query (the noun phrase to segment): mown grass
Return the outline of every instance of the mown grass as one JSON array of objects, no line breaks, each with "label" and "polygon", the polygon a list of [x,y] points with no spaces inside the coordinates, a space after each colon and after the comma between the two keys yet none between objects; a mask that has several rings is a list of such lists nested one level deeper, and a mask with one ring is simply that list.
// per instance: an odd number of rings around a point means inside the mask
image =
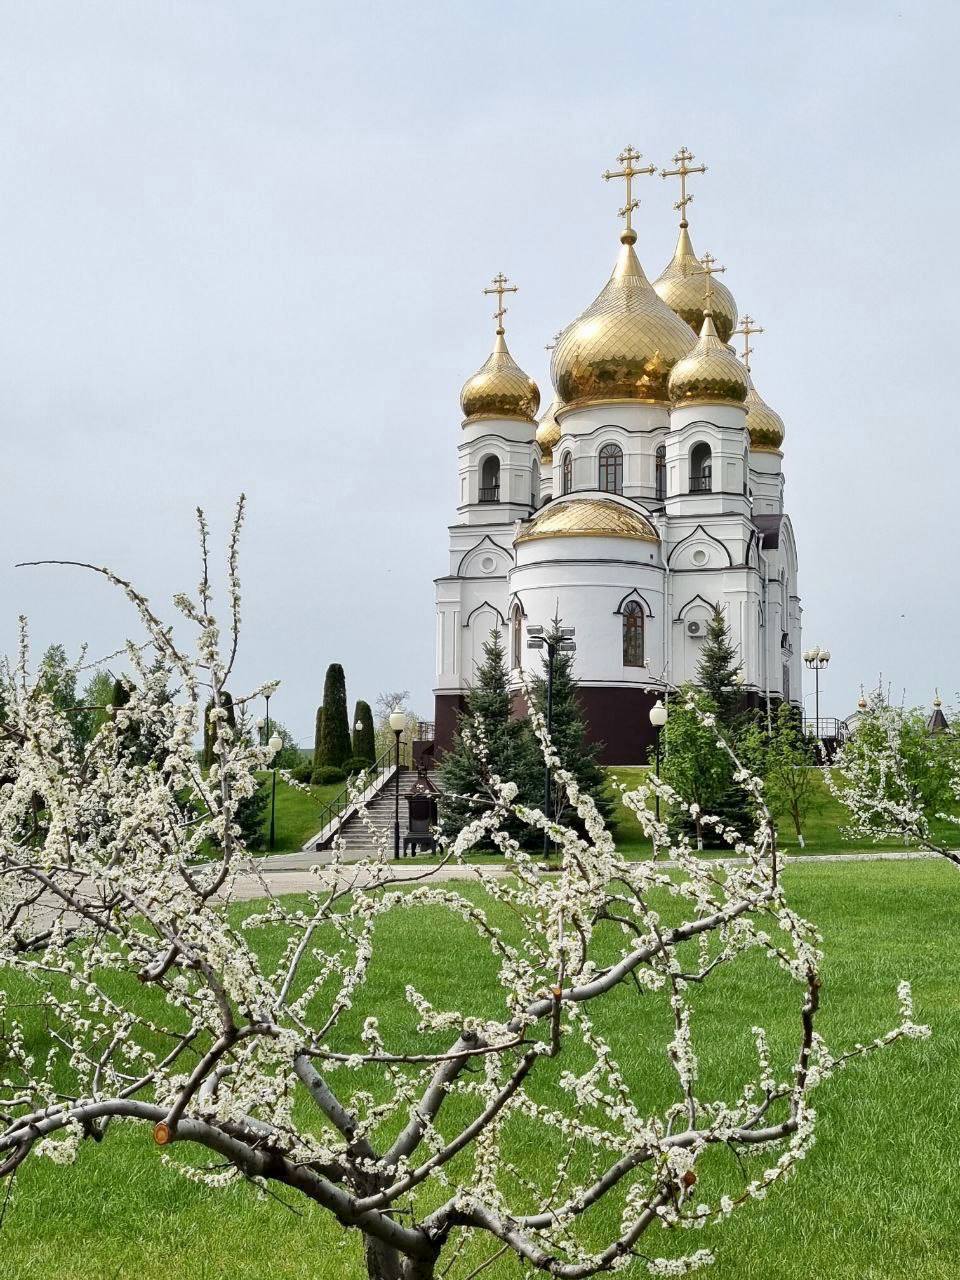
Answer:
[{"label": "mown grass", "polygon": [[[299,851],[310,837],[320,829],[323,806],[332,801],[343,791],[345,784],[339,783],[322,786],[310,786],[309,794],[289,785],[278,776],[276,786],[275,836],[274,852]],[[267,803],[262,824],[263,839],[262,850],[267,852],[271,811],[271,774],[265,773],[261,776],[267,792]]]},{"label": "mown grass", "polygon": [[[913,980],[918,1016],[935,1027],[932,1041],[902,1043],[841,1074],[818,1094],[819,1139],[796,1179],[740,1214],[727,1228],[648,1240],[651,1253],[710,1246],[719,1253],[714,1280],[951,1280],[960,1274],[960,1234],[954,1226],[960,1195],[960,1108],[955,1087],[960,1030],[960,877],[943,863],[796,864],[786,870],[793,906],[819,923],[827,956],[820,1029],[837,1047],[871,1037],[897,1021],[895,986],[901,976]],[[358,1280],[363,1274],[358,1240],[343,1234],[326,1215],[286,1194],[296,1213],[242,1186],[223,1193],[196,1186],[165,1167],[147,1129],[120,1125],[98,1146],[85,1146],[76,1165],[63,1169],[35,1160],[22,1167],[0,1239],[0,1270],[5,1280],[165,1280],[172,1276],[201,1280]],[[459,918],[438,908],[392,913],[378,925],[377,956],[368,987],[343,1028],[347,1039],[375,1009],[389,1040],[413,1024],[402,987],[413,980],[438,1008],[497,1009],[491,957]],[[797,1039],[798,993],[769,963],[750,955],[697,992],[695,1024],[703,1052],[700,1090],[707,1096],[734,1087],[751,1067],[750,1028],[759,1019],[771,1028],[775,1051],[784,1060]],[[665,1011],[653,997],[641,1004],[625,990],[606,1003],[599,1027],[618,1052],[635,1090],[653,1108],[670,1096]],[[507,1135],[515,1160],[530,1174],[549,1174],[561,1154],[555,1138],[520,1120]],[[448,1276],[459,1280],[494,1250],[480,1241]],[[490,1280],[519,1280],[522,1270],[506,1257],[482,1273]],[[595,1240],[616,1227],[616,1205],[610,1204],[592,1226]],[[716,1161],[704,1181],[739,1179],[733,1161]],[[280,939],[271,935],[265,949],[275,955]],[[543,1097],[555,1096],[547,1073]],[[498,919],[510,936],[511,917]]]}]

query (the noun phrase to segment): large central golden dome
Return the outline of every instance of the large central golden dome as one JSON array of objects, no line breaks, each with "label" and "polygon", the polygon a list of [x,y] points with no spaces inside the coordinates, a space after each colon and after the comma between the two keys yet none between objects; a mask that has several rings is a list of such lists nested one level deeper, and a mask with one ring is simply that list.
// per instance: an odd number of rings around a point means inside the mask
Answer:
[{"label": "large central golden dome", "polygon": [[[651,287],[665,304],[692,327],[695,333],[699,334],[704,321],[704,292],[702,267],[695,255],[686,222],[682,221],[674,257]],[[729,342],[737,324],[737,306],[732,294],[720,281],[713,280],[712,288],[713,318],[717,333],[723,343]]]},{"label": "large central golden dome", "polygon": [[692,330],[657,296],[647,279],[634,250],[636,234],[629,226],[621,235],[622,248],[611,278],[591,306],[561,334],[553,354],[552,379],[562,406],[621,400],[668,404],[668,380],[672,367],[693,348],[696,340]]}]

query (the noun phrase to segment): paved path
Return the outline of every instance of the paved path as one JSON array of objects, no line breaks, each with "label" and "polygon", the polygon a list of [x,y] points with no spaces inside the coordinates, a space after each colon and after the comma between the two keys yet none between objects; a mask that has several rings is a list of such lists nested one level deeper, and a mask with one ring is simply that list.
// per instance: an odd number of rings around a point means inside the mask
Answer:
[{"label": "paved path", "polygon": [[[357,888],[369,882],[369,874],[355,865],[345,864],[338,868],[317,860],[318,855],[291,854],[266,857],[258,861],[261,879],[254,875],[240,877],[234,887],[233,900],[247,900],[264,896],[264,882],[274,895],[308,892],[313,889],[331,886],[337,878],[356,879]],[[878,851],[800,855],[787,855],[787,865],[814,863],[847,863],[923,860],[938,858],[937,854],[918,851]],[[469,865],[448,865],[441,867],[409,860],[389,864],[393,878],[400,880],[412,880],[428,878],[433,882],[468,881],[474,878],[474,869]],[[495,877],[511,875],[511,869],[498,863],[489,863],[475,868]],[[666,860],[658,864],[664,868],[677,867],[677,862]],[[745,864],[747,860],[742,858],[724,859],[735,864]]]}]

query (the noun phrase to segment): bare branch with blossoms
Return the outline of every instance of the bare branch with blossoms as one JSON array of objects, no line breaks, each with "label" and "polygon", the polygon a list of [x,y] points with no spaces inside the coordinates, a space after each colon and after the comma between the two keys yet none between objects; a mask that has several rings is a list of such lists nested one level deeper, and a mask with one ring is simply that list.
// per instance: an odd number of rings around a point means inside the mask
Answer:
[{"label": "bare branch with blossoms", "polygon": [[[175,600],[198,639],[189,653],[128,581],[96,568],[125,592],[178,691],[173,699],[137,660],[129,697],[85,748],[30,675],[25,637],[0,738],[0,965],[31,987],[29,1008],[1,992],[0,1177],[11,1178],[28,1157],[65,1163],[116,1120],[147,1126],[165,1158],[189,1178],[216,1186],[239,1179],[298,1192],[362,1237],[372,1280],[432,1280],[441,1265],[477,1274],[504,1251],[547,1275],[571,1280],[635,1266],[653,1275],[687,1275],[713,1260],[703,1248],[659,1258],[646,1242],[652,1227],[693,1228],[725,1218],[790,1174],[814,1141],[812,1090],[855,1057],[901,1038],[922,1036],[904,983],[899,1025],[848,1052],[833,1052],[815,1029],[821,986],[817,933],[788,906],[761,784],[734,760],[738,782],[755,801],[756,831],[738,834],[707,814],[738,858],[704,859],[656,820],[645,802],[655,789],[676,808],[684,802],[657,777],[622,798],[671,865],[624,858],[595,808],[557,757],[541,716],[533,711],[534,730],[579,823],[578,831],[518,802],[515,784],[488,771],[489,806],[443,847],[442,864],[459,866],[468,886],[441,881],[436,866],[401,884],[382,843],[366,861],[320,868],[308,900],[272,897],[260,862],[245,850],[236,812],[270,757],[231,729],[224,697],[236,656],[241,614],[237,551],[242,502],[230,542],[227,573],[228,639],[223,657],[202,515],[203,572],[197,595]],[[732,1089],[707,1090],[701,1050],[695,997],[721,970],[755,954],[772,964],[794,1018],[794,1043],[773,1049],[764,1027],[744,1028],[756,1045],[755,1060]],[[386,917],[444,911],[472,935],[490,976],[450,955],[448,968],[461,987],[455,1007],[444,1007],[417,976],[417,954],[403,954],[406,1011],[376,1007]],[[505,829],[515,819],[550,834],[560,870],[541,867]],[[246,916],[229,902],[241,876],[261,876],[264,904]],[[215,765],[204,775],[194,751],[208,702],[216,726]],[[737,1153],[729,1185],[697,1171],[711,1150]],[[629,1055],[615,1047],[609,1008],[631,1002]],[[493,841],[510,877],[467,864],[469,851]],[[669,1096],[658,1098],[637,1055],[672,1072]],[[129,747],[141,732],[166,744],[163,759],[146,761]],[[597,1245],[595,1217],[613,1203],[620,1223]],[[562,1153],[531,1168],[520,1157],[534,1144]],[[191,1156],[198,1148],[224,1162],[215,1173]],[[471,730],[483,758],[482,725]]]}]

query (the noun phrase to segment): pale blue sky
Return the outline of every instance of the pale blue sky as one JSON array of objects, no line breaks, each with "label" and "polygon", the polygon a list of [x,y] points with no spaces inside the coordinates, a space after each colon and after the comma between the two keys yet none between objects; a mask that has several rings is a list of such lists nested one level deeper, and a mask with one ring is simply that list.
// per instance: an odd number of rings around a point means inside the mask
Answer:
[{"label": "pale blue sky", "polygon": [[[350,700],[409,685],[419,711],[432,713],[434,577],[446,568],[446,525],[454,510],[459,385],[487,356],[490,306],[479,290],[501,268],[522,286],[507,316],[512,353],[549,394],[545,342],[594,298],[615,259],[619,194],[599,179],[627,141],[661,165],[684,143],[710,166],[690,210],[694,244],[727,264],[726,284],[765,328],[753,360],[756,386],[786,420],[787,499],[798,533],[806,641],[832,648],[822,712],[845,714],[879,670],[913,701],[956,686],[958,501],[956,357],[948,350],[958,289],[957,10],[952,4],[681,4],[528,2],[388,4],[0,0],[0,604],[0,650],[13,647],[17,613],[29,614],[38,648],[53,639],[107,653],[129,630],[127,607],[105,587],[64,570],[12,570],[18,559],[60,555],[105,562],[132,576],[157,605],[197,580],[191,509],[201,502],[222,537],[237,492],[246,490],[244,677],[284,679],[275,709],[306,740],[328,661],[344,662]],[[676,231],[672,187],[650,179],[638,218],[640,258],[653,278],[671,254]]]}]

